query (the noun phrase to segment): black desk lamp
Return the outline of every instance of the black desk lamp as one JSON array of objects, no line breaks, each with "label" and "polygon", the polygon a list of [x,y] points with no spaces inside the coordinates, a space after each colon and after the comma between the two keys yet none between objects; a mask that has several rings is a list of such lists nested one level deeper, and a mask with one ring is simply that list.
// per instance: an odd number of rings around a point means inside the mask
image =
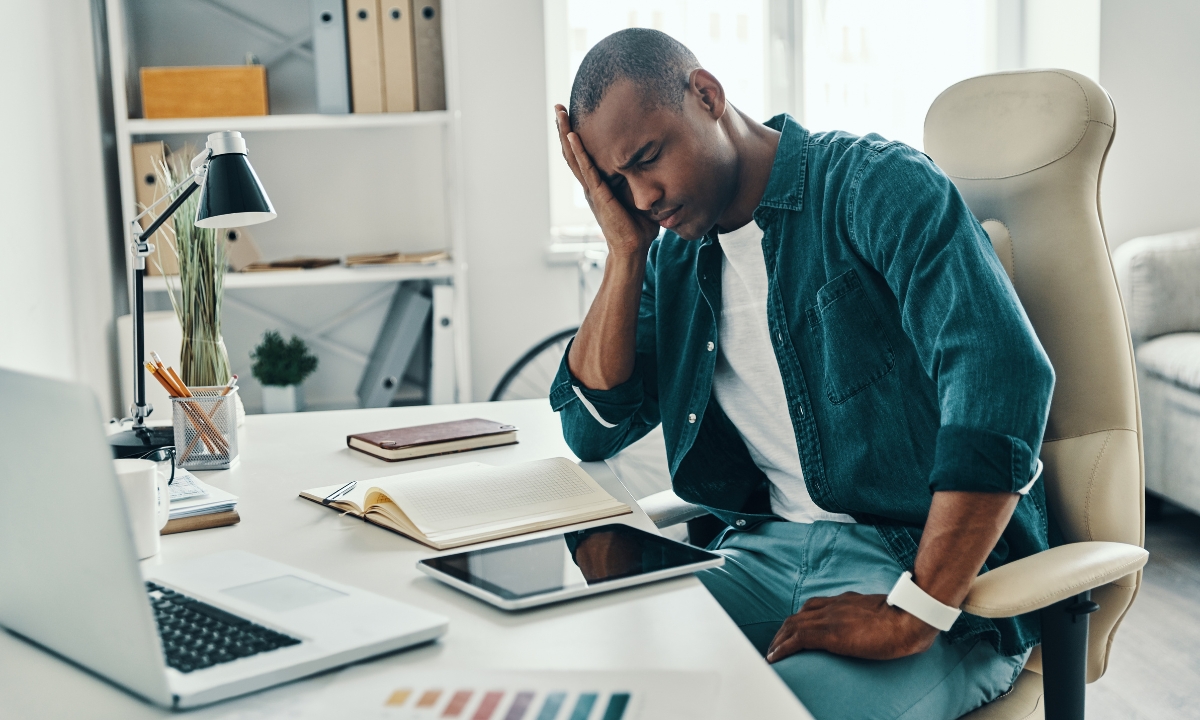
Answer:
[{"label": "black desk lamp", "polygon": [[[245,141],[239,132],[225,131],[209,134],[204,151],[191,160],[189,176],[134,218],[130,230],[130,251],[134,258],[134,306],[132,315],[135,399],[130,409],[133,425],[131,429],[111,435],[109,440],[116,458],[139,457],[159,448],[175,444],[173,428],[149,428],[144,422],[154,409],[146,401],[145,387],[144,310],[144,279],[147,256],[154,252],[154,246],[147,241],[197,189],[201,192],[194,224],[202,228],[242,227],[268,221],[276,217],[276,213],[248,159]],[[154,207],[177,191],[181,191],[171,204],[143,231],[137,222]]]}]

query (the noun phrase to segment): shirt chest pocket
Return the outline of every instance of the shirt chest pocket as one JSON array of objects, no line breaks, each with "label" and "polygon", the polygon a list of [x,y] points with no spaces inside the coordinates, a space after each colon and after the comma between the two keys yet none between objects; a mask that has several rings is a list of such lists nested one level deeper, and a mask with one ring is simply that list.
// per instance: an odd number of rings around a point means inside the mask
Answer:
[{"label": "shirt chest pocket", "polygon": [[895,364],[895,353],[885,334],[881,323],[855,271],[851,270],[833,279],[817,291],[817,305],[806,309],[809,326],[823,363],[825,391],[833,404],[842,403],[886,375]]}]

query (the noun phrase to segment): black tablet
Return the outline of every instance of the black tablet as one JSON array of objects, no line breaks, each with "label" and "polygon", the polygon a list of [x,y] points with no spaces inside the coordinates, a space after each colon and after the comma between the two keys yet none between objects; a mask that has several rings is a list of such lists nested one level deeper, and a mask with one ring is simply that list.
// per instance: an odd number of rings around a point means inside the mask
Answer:
[{"label": "black tablet", "polygon": [[418,561],[418,569],[453,587],[503,609],[512,610],[528,608],[670,578],[721,565],[723,556],[622,524],[609,524],[602,526],[494,547],[445,555]]}]

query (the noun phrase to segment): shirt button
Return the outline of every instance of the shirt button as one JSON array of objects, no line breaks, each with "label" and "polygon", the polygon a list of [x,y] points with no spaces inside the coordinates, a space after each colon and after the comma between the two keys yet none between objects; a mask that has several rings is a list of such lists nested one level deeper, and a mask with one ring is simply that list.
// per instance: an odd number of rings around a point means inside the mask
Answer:
[{"label": "shirt button", "polygon": [[783,343],[783,336],[781,332],[778,332],[776,336],[777,341],[781,346]]},{"label": "shirt button", "polygon": [[746,525],[746,521],[743,519],[739,519],[735,521],[735,525],[738,527],[743,527]]},{"label": "shirt button", "polygon": [[715,343],[710,341],[709,341],[706,346],[708,351],[712,352],[715,348]]},{"label": "shirt button", "polygon": [[695,413],[690,413],[687,418],[689,423],[695,423],[697,417]]}]

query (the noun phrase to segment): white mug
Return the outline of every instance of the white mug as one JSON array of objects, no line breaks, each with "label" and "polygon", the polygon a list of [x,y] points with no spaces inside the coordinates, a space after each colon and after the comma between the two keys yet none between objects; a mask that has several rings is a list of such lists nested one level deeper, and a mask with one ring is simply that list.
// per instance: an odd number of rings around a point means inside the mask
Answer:
[{"label": "white mug", "polygon": [[118,459],[113,462],[125,498],[128,516],[138,558],[143,559],[156,555],[160,549],[160,532],[169,519],[170,498],[167,474],[160,472],[156,463],[145,459]]}]

